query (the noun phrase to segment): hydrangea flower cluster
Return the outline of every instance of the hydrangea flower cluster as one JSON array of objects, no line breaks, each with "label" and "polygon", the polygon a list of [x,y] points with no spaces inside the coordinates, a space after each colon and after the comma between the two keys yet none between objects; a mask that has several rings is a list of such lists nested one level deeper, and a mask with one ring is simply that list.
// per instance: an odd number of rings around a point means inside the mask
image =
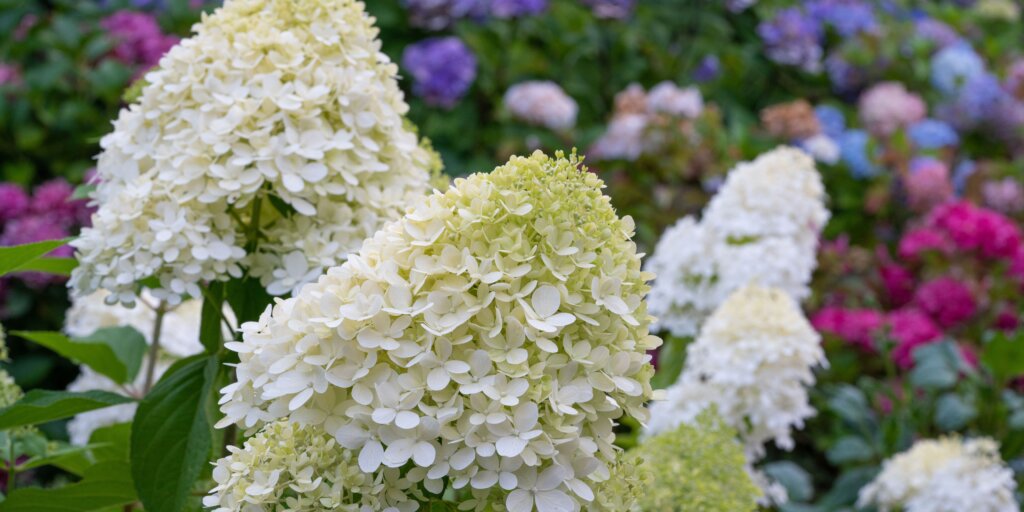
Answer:
[{"label": "hydrangea flower cluster", "polygon": [[359,252],[290,299],[279,301],[257,321],[242,325],[243,341],[226,345],[238,353],[237,382],[223,388],[221,427],[237,422],[248,429],[285,418],[304,427],[321,428],[354,454],[360,468],[378,488],[362,487],[357,491],[363,507],[414,510],[410,504],[444,492],[446,485],[467,496],[461,507],[478,511],[499,502],[510,512],[580,511],[594,500],[594,485],[606,479],[615,457],[613,425],[624,413],[645,422],[644,402],[651,397],[649,351],[661,342],[647,332],[651,321],[643,300],[650,275],[641,270],[630,217],[618,218],[601,190],[603,183],[575,158],[550,158],[538,152],[528,158],[516,157],[494,171],[458,180],[445,194],[437,191],[365,242]]},{"label": "hydrangea flower cluster", "polygon": [[196,26],[197,34],[175,47],[162,59],[159,69],[149,72],[138,102],[121,111],[112,132],[102,139],[98,166],[99,184],[92,197],[99,206],[92,225],[73,243],[81,264],[74,272],[70,283],[79,295],[101,288],[114,292],[107,300],[131,304],[136,298],[137,281],[153,276],[160,282],[153,295],[176,304],[186,295],[199,296],[199,282],[239,277],[245,271],[261,280],[271,294],[290,293],[341,261],[384,222],[398,216],[410,199],[425,192],[436,157],[421,145],[403,117],[408,108],[395,81],[397,69],[380,50],[377,32],[361,3],[351,0],[231,0]]},{"label": "hydrangea flower cluster", "polygon": [[884,463],[882,471],[871,483],[860,490],[858,506],[875,506],[882,512],[898,511],[913,512],[958,512],[968,510],[979,512],[1014,512],[1020,510],[1014,495],[1016,483],[1013,471],[1001,460],[996,442],[987,438],[965,440],[955,437],[919,440],[908,450],[896,455]]},{"label": "hydrangea flower cluster", "polygon": [[102,20],[100,24],[109,34],[116,43],[112,51],[114,57],[125,64],[137,68],[136,75],[140,75],[157,64],[162,56],[171,48],[179,42],[179,37],[163,33],[155,17],[148,13],[128,11],[119,11]]},{"label": "hydrangea flower cluster", "polygon": [[526,81],[510,87],[506,92],[504,98],[504,104],[512,116],[527,123],[544,127],[553,130],[569,130],[575,125],[578,111],[578,104],[557,84],[550,81]]},{"label": "hydrangea flower cluster", "polygon": [[691,120],[700,116],[704,110],[703,98],[699,90],[693,86],[682,88],[674,83],[666,81],[658,84],[649,91],[645,91],[640,84],[632,84],[616,95],[614,114],[605,131],[587,152],[589,156],[602,160],[620,159],[634,161],[644,154],[656,152],[661,145],[661,141],[651,133],[651,128],[662,124],[666,118],[673,119]]},{"label": "hydrangea flower cluster", "polygon": [[590,8],[595,17],[606,19],[626,19],[631,16],[636,6],[637,0],[580,0],[582,4]]},{"label": "hydrangea flower cluster", "polygon": [[820,339],[791,296],[777,289],[748,286],[734,292],[706,322],[696,340],[688,346],[685,366],[677,382],[668,388],[665,400],[652,403],[648,433],[655,434],[673,429],[680,423],[693,423],[701,412],[714,407],[726,423],[737,430],[751,462],[763,457],[768,440],[783,449],[793,449],[792,428],[802,428],[804,420],[815,413],[808,401],[807,387],[814,384],[813,367],[827,365]]},{"label": "hydrangea flower cluster", "polygon": [[893,134],[897,129],[906,127],[921,120],[925,117],[927,107],[921,97],[906,90],[903,84],[896,82],[882,82],[873,86],[861,95],[859,101],[859,110],[861,119],[869,132],[875,135],[884,137]]},{"label": "hydrangea flower cluster", "polygon": [[[64,330],[67,335],[73,337],[85,337],[102,328],[128,326],[133,328],[143,335],[147,343],[152,344],[158,300],[146,291],[141,294],[138,304],[133,308],[106,304],[106,291],[97,291],[87,296],[73,298],[70,309],[66,313]],[[201,311],[202,303],[198,300],[187,300],[164,313],[159,342],[161,351],[154,370],[154,379],[158,379],[174,361],[203,352],[203,348],[199,341]],[[72,444],[86,445],[93,431],[101,427],[131,421],[135,414],[136,403],[128,403],[78,414],[68,423],[67,428]],[[127,393],[134,397],[142,396],[149,362],[145,360],[134,382],[123,387],[85,365],[80,366],[80,375],[68,385],[68,391],[102,390],[119,393]],[[224,313],[230,317],[230,308],[226,308]]]},{"label": "hydrangea flower cluster", "polygon": [[477,64],[475,55],[460,39],[454,36],[427,38],[405,48],[402,59],[403,68],[411,74],[413,93],[424,100],[429,105],[451,108],[464,96],[476,78]]},{"label": "hydrangea flower cluster", "polygon": [[740,164],[729,173],[724,184],[705,209],[701,222],[685,217],[663,234],[646,265],[657,277],[648,300],[651,312],[658,318],[658,326],[678,336],[694,336],[705,318],[734,291],[750,283],[779,288],[798,300],[806,298],[810,292],[808,285],[814,268],[819,235],[829,217],[822,183],[813,161],[807,154],[794,148],[780,147],[749,162]]},{"label": "hydrangea flower cluster", "polygon": [[796,66],[808,72],[815,73],[820,72],[822,65],[821,61],[823,50],[820,41],[822,34],[822,28],[819,22],[814,19],[798,6],[779,10],[773,19],[763,21],[757,28],[757,32],[765,47],[765,52],[769,59],[780,64]]},{"label": "hydrangea flower cluster", "polygon": [[[0,408],[9,406],[15,403],[22,397],[23,393],[21,389],[6,370],[0,369]],[[0,360],[5,361],[9,361],[9,355],[8,348],[6,344],[6,333],[2,324],[0,324]]]},{"label": "hydrangea flower cluster", "polygon": [[637,508],[639,512],[664,512],[692,510],[751,512],[757,509],[757,502],[760,492],[745,469],[746,461],[741,445],[736,441],[736,431],[709,411],[700,415],[692,425],[684,423],[645,440],[631,452],[643,460],[640,468],[651,473],[652,480],[639,496]]},{"label": "hydrangea flower cluster", "polygon": [[434,31],[446,29],[461,19],[481,19],[486,16],[488,9],[487,0],[404,0],[403,4],[408,12],[410,25],[416,27]]}]

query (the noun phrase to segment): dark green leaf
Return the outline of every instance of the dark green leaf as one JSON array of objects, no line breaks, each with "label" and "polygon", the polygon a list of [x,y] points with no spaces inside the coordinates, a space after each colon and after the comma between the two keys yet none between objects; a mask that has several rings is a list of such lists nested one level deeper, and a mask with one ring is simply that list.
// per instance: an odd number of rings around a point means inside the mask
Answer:
[{"label": "dark green leaf", "polygon": [[130,458],[131,423],[120,423],[99,428],[94,431],[90,437],[89,444],[94,447],[91,451],[95,462],[116,461],[129,462]]},{"label": "dark green leaf", "polygon": [[218,352],[223,344],[222,335],[223,308],[225,287],[224,283],[216,282],[210,284],[203,299],[200,329],[200,339],[207,353],[214,354]]},{"label": "dark green leaf", "polygon": [[762,467],[765,473],[784,487],[785,487],[790,500],[797,501],[809,501],[813,496],[813,484],[810,475],[802,468],[798,465],[790,461],[779,461],[766,464]]},{"label": "dark green leaf", "polygon": [[947,389],[955,385],[959,377],[960,356],[955,345],[949,342],[940,342],[919,347],[913,353],[915,364],[910,373],[910,382],[917,387],[927,389]]},{"label": "dark green leaf", "polygon": [[212,453],[211,419],[205,413],[219,366],[217,358],[213,356],[192,360],[161,380],[140,403],[131,433],[131,466],[137,492],[148,512],[177,512],[184,508],[194,484]]},{"label": "dark green leaf", "polygon": [[685,363],[686,349],[689,340],[686,338],[681,338],[673,336],[669,336],[665,338],[664,343],[659,349],[657,361],[658,364],[656,373],[652,381],[652,386],[656,389],[661,389],[666,388],[675,382],[678,378]]},{"label": "dark green leaf", "polygon": [[980,357],[981,363],[990,370],[998,382],[1005,382],[1014,377],[1024,375],[1024,340],[1019,336],[1010,337],[1001,332],[994,335],[984,346]]},{"label": "dark green leaf", "polygon": [[10,406],[0,410],[0,430],[8,429],[19,426],[36,424],[70,417],[79,413],[131,402],[129,398],[113,393],[96,390],[80,392],[54,391],[36,389],[28,392],[21,400]]},{"label": "dark green leaf", "polygon": [[44,346],[77,363],[87,365],[97,372],[110,378],[118,383],[132,382],[138,373],[148,346],[143,336],[133,328],[125,326],[103,328],[86,337],[71,339],[58,332],[46,331],[18,331],[11,333]]},{"label": "dark green leaf", "polygon": [[47,449],[45,454],[34,456],[18,465],[18,471],[51,465],[62,467],[61,463],[66,460],[72,460],[77,459],[82,456],[90,450],[93,446],[77,446],[64,444],[58,446],[54,449]]},{"label": "dark green leaf", "polygon": [[14,490],[0,506],[0,512],[87,512],[130,504],[136,500],[128,465],[122,462],[104,462],[88,468],[80,482],[52,489],[24,488]]},{"label": "dark green leaf", "polygon": [[828,400],[828,405],[830,409],[842,419],[848,423],[855,425],[860,424],[873,418],[874,416],[866,398],[861,390],[851,385],[843,385],[835,389]]},{"label": "dark green leaf", "polygon": [[955,393],[948,393],[943,395],[937,400],[934,417],[936,426],[942,430],[947,431],[951,431],[958,430],[964,427],[977,416],[977,411],[974,406]]},{"label": "dark green leaf", "polygon": [[0,276],[13,272],[18,270],[32,261],[43,256],[57,248],[67,244],[70,239],[61,239],[59,240],[50,240],[21,245],[5,247],[0,247]]},{"label": "dark green leaf", "polygon": [[250,321],[258,320],[259,316],[266,310],[267,306],[273,304],[273,298],[266,291],[258,279],[248,277],[242,280],[234,279],[228,282],[226,286],[226,297],[236,317],[238,325]]},{"label": "dark green leaf", "polygon": [[859,437],[851,436],[846,436],[839,439],[827,452],[827,459],[834,464],[839,465],[851,462],[856,462],[868,460],[872,458],[874,451],[868,442]]}]

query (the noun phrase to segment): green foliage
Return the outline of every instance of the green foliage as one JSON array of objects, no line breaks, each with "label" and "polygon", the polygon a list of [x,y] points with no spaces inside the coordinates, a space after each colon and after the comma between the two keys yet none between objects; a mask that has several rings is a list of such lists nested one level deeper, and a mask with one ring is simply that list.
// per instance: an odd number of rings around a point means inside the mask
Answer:
[{"label": "green foliage", "polygon": [[46,347],[77,363],[87,365],[97,372],[108,377],[117,383],[125,384],[134,380],[139,371],[148,346],[143,335],[130,326],[103,328],[88,336],[81,338],[70,338],[58,332],[42,331],[16,331],[11,333]]},{"label": "green foliage", "polygon": [[103,462],[90,467],[86,471],[81,481],[54,489],[26,488],[14,490],[0,505],[0,512],[84,512],[107,509],[133,503],[136,499],[128,466],[122,462]]},{"label": "green foliage", "polygon": [[0,410],[0,430],[27,425],[32,425],[67,418],[83,412],[131,402],[132,400],[121,395],[108,392],[95,390],[82,392],[53,391],[36,389],[26,393],[24,397],[14,404]]},{"label": "green foliage", "polygon": [[[14,246],[0,247],[0,276],[16,271],[31,264],[46,254],[67,243],[68,239],[62,239],[58,240],[50,240]],[[31,268],[34,270],[42,270],[37,268]]]},{"label": "green foliage", "polygon": [[744,468],[745,459],[734,430],[726,426],[712,413],[704,413],[695,425],[683,425],[643,441],[633,452],[645,460],[641,467],[653,473],[653,482],[638,499],[639,509],[645,512],[699,511],[712,512],[731,512],[754,511],[760,491],[753,483]]},{"label": "green foliage", "polygon": [[220,363],[216,356],[197,356],[177,362],[140,403],[131,432],[131,470],[137,492],[148,512],[176,512],[185,508],[195,483],[212,458],[213,439],[211,418],[208,411]]}]

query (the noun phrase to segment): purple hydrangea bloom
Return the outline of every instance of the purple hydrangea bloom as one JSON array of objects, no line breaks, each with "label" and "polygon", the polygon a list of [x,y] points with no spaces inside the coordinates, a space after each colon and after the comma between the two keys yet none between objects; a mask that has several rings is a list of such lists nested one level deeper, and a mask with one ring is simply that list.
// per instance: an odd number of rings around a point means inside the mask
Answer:
[{"label": "purple hydrangea bloom", "polygon": [[866,81],[865,72],[861,69],[851,64],[839,53],[832,53],[825,61],[825,68],[834,89],[838,92],[845,93],[854,91],[863,85]]},{"label": "purple hydrangea bloom", "polygon": [[757,3],[757,0],[726,0],[726,5],[728,9],[732,12],[736,13],[741,12],[747,9]]},{"label": "purple hydrangea bloom", "polygon": [[477,71],[477,61],[471,50],[457,37],[447,36],[427,39],[408,46],[404,51],[402,59],[403,66],[412,77],[414,94],[424,99],[427,104],[447,108],[454,106],[467,91],[475,79]]},{"label": "purple hydrangea bloom", "polygon": [[758,34],[765,44],[767,57],[778,64],[797,66],[808,72],[818,72],[821,68],[821,59],[823,51],[820,42],[822,35],[821,25],[802,10],[794,7],[781,10],[770,20],[763,21],[757,28]]},{"label": "purple hydrangea bloom", "polygon": [[820,105],[815,108],[815,114],[823,133],[833,139],[838,139],[845,130],[845,117],[841,110],[836,107],[829,105]]},{"label": "purple hydrangea bloom", "polygon": [[941,21],[931,18],[923,18],[915,22],[916,36],[932,42],[940,48],[944,48],[954,44],[961,40],[960,35],[953,28]]},{"label": "purple hydrangea bloom", "polygon": [[913,124],[908,129],[908,135],[916,147],[923,149],[937,149],[943,147],[949,147],[958,145],[960,140],[958,135],[953,127],[947,123],[936,119],[927,118]]},{"label": "purple hydrangea bloom", "polygon": [[810,16],[820,23],[830,25],[844,38],[851,37],[864,32],[872,32],[878,29],[873,6],[860,0],[813,0],[805,4]]},{"label": "purple hydrangea bloom", "polygon": [[111,36],[117,43],[113,50],[114,57],[126,64],[140,67],[140,71],[144,71],[156,65],[164,54],[180,40],[176,36],[164,35],[154,15],[148,13],[125,11],[119,11],[101,21],[100,25],[109,32]]},{"label": "purple hydrangea bloom", "polygon": [[582,3],[590,8],[596,17],[608,19],[624,19],[630,17],[636,4],[636,0],[581,0]]},{"label": "purple hydrangea bloom", "polygon": [[69,226],[77,221],[77,216],[81,200],[70,200],[75,189],[66,181],[58,177],[35,187],[30,206],[31,212],[38,215],[48,215],[65,226]]},{"label": "purple hydrangea bloom", "polygon": [[862,130],[850,130],[843,133],[837,141],[840,147],[840,158],[847,166],[853,176],[859,179],[871,177],[877,175],[879,170],[868,153],[869,143],[870,139],[868,133]]},{"label": "purple hydrangea bloom", "polygon": [[706,55],[700,62],[693,72],[693,79],[697,82],[706,82],[714,80],[718,77],[721,71],[721,66],[719,58],[715,55]]},{"label": "purple hydrangea bloom", "polygon": [[498,18],[510,18],[537,15],[545,11],[548,6],[548,0],[492,0],[490,8],[490,14]]},{"label": "purple hydrangea bloom", "polygon": [[28,196],[22,187],[13,183],[0,183],[0,225],[1,225],[24,214],[29,208],[30,201]]},{"label": "purple hydrangea bloom", "polygon": [[959,87],[974,77],[985,73],[985,65],[981,57],[967,44],[963,43],[949,46],[936,53],[932,58],[931,65],[931,83],[938,90],[947,95],[953,95]]},{"label": "purple hydrangea bloom", "polygon": [[405,0],[404,4],[409,14],[409,25],[428,30],[442,30],[449,27],[459,20],[464,19],[482,19],[487,15],[490,5],[490,0]]},{"label": "purple hydrangea bloom", "polygon": [[939,106],[938,111],[939,116],[961,131],[974,129],[984,124],[997,121],[1003,113],[1000,111],[1012,106],[1013,101],[1001,86],[998,80],[994,75],[987,73],[982,73],[970,77],[962,84],[953,100]]}]

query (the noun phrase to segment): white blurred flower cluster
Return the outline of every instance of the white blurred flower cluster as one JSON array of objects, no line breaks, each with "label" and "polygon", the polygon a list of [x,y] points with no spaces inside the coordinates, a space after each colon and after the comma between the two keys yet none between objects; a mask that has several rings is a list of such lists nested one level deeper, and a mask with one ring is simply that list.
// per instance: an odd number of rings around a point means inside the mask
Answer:
[{"label": "white blurred flower cluster", "polygon": [[[108,292],[100,290],[86,296],[73,298],[71,308],[66,312],[64,332],[70,337],[85,337],[102,328],[125,326],[132,327],[143,335],[147,343],[152,343],[158,301],[147,291],[143,291],[138,304],[133,308],[106,304]],[[165,311],[160,336],[160,355],[154,370],[154,381],[158,379],[174,361],[204,351],[199,339],[201,312],[201,300],[188,300]],[[134,402],[77,414],[67,425],[71,443],[78,445],[86,445],[92,432],[101,427],[131,421],[137,408]],[[143,393],[148,366],[148,359],[143,364],[134,382],[124,386],[120,385],[85,365],[80,366],[80,375],[68,385],[68,391],[102,390],[138,397]],[[224,312],[230,316],[230,310],[226,308]]]},{"label": "white blurred flower cluster", "polygon": [[770,440],[783,449],[792,449],[791,429],[803,427],[803,421],[815,412],[808,402],[807,387],[814,383],[813,367],[827,364],[818,333],[812,327],[794,300],[781,290],[748,285],[736,291],[709,317],[696,340],[688,346],[685,367],[677,382],[667,389],[666,400],[653,403],[648,431],[655,434],[692,421],[704,410],[714,406],[725,422],[737,430],[749,456],[755,461],[763,456],[765,444]]},{"label": "white blurred flower cluster", "polygon": [[699,90],[694,86],[682,88],[671,82],[665,81],[655,86],[647,93],[640,84],[632,84],[624,90],[616,95],[614,115],[609,123],[606,131],[592,146],[587,153],[592,158],[603,160],[618,159],[635,160],[645,153],[657,151],[662,142],[652,131],[652,127],[665,124],[672,119],[696,119],[704,110],[703,98]]},{"label": "white blurred flower cluster", "polygon": [[1013,471],[1001,460],[996,442],[987,438],[965,440],[957,437],[919,440],[908,450],[896,455],[885,462],[881,473],[868,485],[861,489],[857,506],[875,506],[882,512],[896,511],[915,512],[1016,512],[1020,509],[1014,497],[1016,485]]},{"label": "white blurred flower cluster", "polygon": [[701,222],[689,216],[682,219],[662,235],[646,267],[657,276],[647,301],[658,326],[677,336],[694,336],[705,318],[735,290],[752,283],[781,289],[798,301],[809,296],[809,282],[816,263],[816,254],[819,236],[829,217],[825,204],[825,190],[813,161],[805,152],[789,147],[780,147],[749,162],[740,163],[728,175],[722,187],[705,209]]},{"label": "white blurred flower cluster", "polygon": [[314,279],[326,268],[339,264],[385,221],[399,217],[411,197],[426,193],[430,169],[439,164],[435,154],[423,147],[403,117],[408,108],[395,81],[397,69],[380,50],[376,27],[356,0],[231,0],[195,26],[196,34],[170,50],[146,79],[138,101],[120,112],[113,131],[102,139],[97,169],[99,184],[91,198],[100,207],[74,246],[81,264],[73,273],[70,284],[81,295],[102,288],[113,292],[108,301],[133,304],[139,281],[154,275],[160,282],[153,294],[172,303],[200,295],[198,283],[241,276],[244,269],[261,280],[271,294],[285,294]]},{"label": "white blurred flower cluster", "polygon": [[567,130],[575,126],[578,110],[578,104],[557,84],[550,81],[527,81],[514,85],[508,89],[504,97],[504,104],[512,116],[527,123],[545,127],[552,130]]},{"label": "white blurred flower cluster", "polygon": [[[575,158],[550,158],[538,152],[529,158],[517,157],[492,172],[460,179],[445,193],[437,192],[366,241],[360,252],[291,299],[279,301],[256,322],[242,325],[244,341],[227,345],[239,354],[236,383],[223,388],[221,427],[237,422],[248,429],[285,418],[302,426],[322,428],[355,455],[359,468],[384,488],[360,488],[360,503],[369,510],[415,510],[425,493],[460,492],[460,509],[559,512],[586,510],[595,497],[594,486],[607,479],[616,455],[614,425],[623,413],[646,421],[644,402],[651,397],[649,351],[661,342],[647,331],[651,321],[643,301],[650,275],[641,271],[630,218],[618,218],[600,188],[604,185]],[[226,504],[225,489],[218,487],[208,502]],[[233,463],[220,465],[239,472]]]}]

